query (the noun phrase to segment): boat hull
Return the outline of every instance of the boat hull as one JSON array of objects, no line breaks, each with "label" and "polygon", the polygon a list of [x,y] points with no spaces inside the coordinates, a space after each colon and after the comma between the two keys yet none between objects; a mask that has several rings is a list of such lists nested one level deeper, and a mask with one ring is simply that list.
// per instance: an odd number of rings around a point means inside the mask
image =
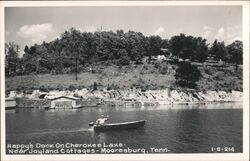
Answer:
[{"label": "boat hull", "polygon": [[108,124],[96,126],[95,124],[94,129],[96,131],[102,131],[115,130],[128,129],[132,129],[141,127],[145,125],[146,120],[140,120],[138,121],[129,122],[121,123]]}]

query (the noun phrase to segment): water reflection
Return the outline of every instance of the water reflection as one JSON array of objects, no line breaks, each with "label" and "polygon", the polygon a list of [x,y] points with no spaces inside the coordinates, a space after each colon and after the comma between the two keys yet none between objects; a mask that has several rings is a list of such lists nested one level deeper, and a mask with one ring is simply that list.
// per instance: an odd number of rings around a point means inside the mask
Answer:
[{"label": "water reflection", "polygon": [[[242,110],[242,104],[228,104],[216,104],[196,105],[198,104],[180,105],[144,106],[144,108],[135,107],[115,106],[109,107],[105,106],[99,107],[89,107],[80,109],[60,110],[52,110],[44,111],[37,109],[20,109],[10,112],[6,112],[6,131],[7,143],[26,143],[33,142],[50,143],[55,142],[64,143],[68,142],[73,143],[110,143],[121,142],[125,144],[129,147],[145,148],[156,147],[162,148],[167,147],[173,152],[208,152],[211,146],[234,146],[237,152],[242,152]],[[110,116],[109,123],[114,123],[139,120],[148,120],[143,128],[124,130],[97,132],[89,130],[89,121],[94,121],[102,114]]]},{"label": "water reflection", "polygon": [[96,138],[98,143],[102,143],[106,142],[106,135],[108,135],[104,132],[94,132],[93,134],[93,138]]},{"label": "water reflection", "polygon": [[[194,109],[192,110],[187,110],[184,112],[179,112],[179,114],[177,118],[177,122],[178,126],[176,126],[176,141],[182,143],[181,147],[177,145],[176,148],[177,151],[185,151],[189,152],[191,149],[197,151],[199,147],[198,148],[197,143],[203,144],[203,140],[202,138],[205,137],[204,140],[207,137],[202,135],[202,124],[199,110]],[[183,135],[186,135],[186,137],[183,137]]]}]

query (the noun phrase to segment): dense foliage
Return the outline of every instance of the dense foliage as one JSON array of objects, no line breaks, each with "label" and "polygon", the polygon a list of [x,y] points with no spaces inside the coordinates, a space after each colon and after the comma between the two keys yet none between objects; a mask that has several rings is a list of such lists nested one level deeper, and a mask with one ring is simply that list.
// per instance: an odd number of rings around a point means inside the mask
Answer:
[{"label": "dense foliage", "polygon": [[5,73],[7,76],[11,76],[16,74],[21,67],[20,68],[21,59],[18,58],[18,54],[20,49],[19,46],[12,42],[11,43],[5,44]]},{"label": "dense foliage", "polygon": [[177,84],[181,86],[181,87],[185,87],[192,88],[196,87],[196,82],[199,81],[200,77],[202,76],[200,72],[197,67],[193,65],[188,62],[183,62],[178,65],[178,69],[176,71],[175,77]]},{"label": "dense foliage", "polygon": [[203,62],[206,60],[208,53],[208,44],[206,43],[206,39],[204,39],[200,37],[186,36],[185,34],[181,34],[178,36],[173,36],[170,40],[170,50],[172,53],[174,55],[185,60],[185,59],[189,59],[192,61],[196,61]]},{"label": "dense foliage", "polygon": [[228,56],[229,54],[228,60],[229,62],[234,63],[235,63],[236,67],[237,67],[238,64],[243,64],[243,45],[241,41],[236,41],[231,44],[227,46]]},{"label": "dense foliage", "polygon": [[170,40],[162,38],[158,36],[145,36],[139,32],[129,31],[125,33],[123,30],[111,31],[101,31],[93,33],[87,32],[81,32],[73,28],[61,34],[60,38],[50,42],[43,42],[41,45],[35,44],[29,47],[25,45],[24,53],[21,57],[17,57],[20,52],[19,46],[13,43],[6,44],[5,49],[5,54],[6,58],[5,65],[6,76],[25,75],[36,73],[47,73],[56,74],[78,72],[83,70],[85,66],[90,64],[101,63],[104,65],[127,65],[133,62],[136,64],[141,64],[145,58],[151,63],[152,56],[165,55],[173,59],[179,59],[203,62],[211,55],[217,60],[222,60],[231,63],[242,64],[242,42],[237,41],[227,46],[222,42],[215,41],[210,49],[205,41],[207,40],[200,37],[186,36],[184,33],[177,36],[173,36]]},{"label": "dense foliage", "polygon": [[215,60],[220,61],[218,60],[226,61],[227,59],[227,55],[228,55],[226,46],[225,46],[224,42],[219,42],[216,40],[215,40],[211,48],[209,54],[210,52],[210,55],[214,56]]}]

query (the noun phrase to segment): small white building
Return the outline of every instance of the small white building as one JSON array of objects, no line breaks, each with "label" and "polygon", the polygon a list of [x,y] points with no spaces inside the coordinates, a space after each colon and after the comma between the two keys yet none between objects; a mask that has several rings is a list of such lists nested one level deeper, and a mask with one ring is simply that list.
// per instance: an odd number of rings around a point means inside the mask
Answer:
[{"label": "small white building", "polygon": [[77,97],[67,96],[62,96],[60,97],[56,97],[58,98],[51,99],[51,104],[50,108],[57,109],[67,109],[78,108],[82,107],[80,103],[80,101],[81,99]]},{"label": "small white building", "polygon": [[5,109],[12,109],[16,107],[16,100],[13,98],[5,98]]}]

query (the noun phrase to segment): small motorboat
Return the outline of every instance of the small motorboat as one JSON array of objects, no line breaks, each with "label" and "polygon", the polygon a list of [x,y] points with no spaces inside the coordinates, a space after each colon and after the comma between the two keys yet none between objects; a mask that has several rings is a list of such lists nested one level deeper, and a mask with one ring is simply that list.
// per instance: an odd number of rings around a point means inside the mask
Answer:
[{"label": "small motorboat", "polygon": [[125,122],[119,123],[112,123],[108,124],[98,125],[93,122],[91,122],[90,121],[89,126],[93,127],[94,131],[99,131],[114,130],[128,129],[132,129],[141,127],[145,125],[146,120],[140,120],[138,121]]}]

